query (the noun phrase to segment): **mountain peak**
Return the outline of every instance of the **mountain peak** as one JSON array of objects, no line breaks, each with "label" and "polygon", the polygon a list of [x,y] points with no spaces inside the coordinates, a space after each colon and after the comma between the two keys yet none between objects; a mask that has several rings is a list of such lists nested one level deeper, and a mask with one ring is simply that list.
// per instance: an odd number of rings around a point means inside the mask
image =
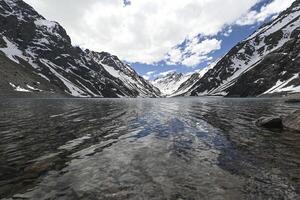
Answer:
[{"label": "mountain peak", "polygon": [[[293,3],[291,7],[284,11],[275,19],[261,27],[249,37],[236,45],[210,69],[197,79],[187,91],[185,90],[183,94],[186,95],[198,96],[205,95],[238,96],[244,97],[251,96],[281,94],[300,92],[299,62],[300,24],[300,1],[298,0]],[[186,83],[182,85],[188,85]]]},{"label": "mountain peak", "polygon": [[162,94],[167,96],[171,95],[179,88],[181,84],[187,80],[190,76],[191,75],[185,75],[181,73],[173,72],[171,72],[166,75],[158,77],[153,81],[152,80],[152,84],[156,87],[159,88]]},{"label": "mountain peak", "polygon": [[[56,22],[49,21],[36,12],[32,7],[20,0],[6,0],[0,2],[0,51],[4,53],[0,55],[1,61],[9,62],[11,65],[1,65],[6,74],[1,74],[0,78],[5,90],[8,93],[17,92],[15,88],[23,88],[23,91],[28,91],[32,93],[39,91],[49,94],[57,94],[70,96],[83,97],[157,97],[160,93],[154,86],[140,76],[128,65],[119,60],[118,57],[105,52],[98,53],[87,49],[83,51],[81,48],[72,46],[71,41],[64,28]],[[14,78],[10,69],[6,68],[17,68],[17,73],[20,73],[20,77]],[[37,90],[31,90],[33,83],[35,84]],[[6,59],[12,60],[12,63]]]}]

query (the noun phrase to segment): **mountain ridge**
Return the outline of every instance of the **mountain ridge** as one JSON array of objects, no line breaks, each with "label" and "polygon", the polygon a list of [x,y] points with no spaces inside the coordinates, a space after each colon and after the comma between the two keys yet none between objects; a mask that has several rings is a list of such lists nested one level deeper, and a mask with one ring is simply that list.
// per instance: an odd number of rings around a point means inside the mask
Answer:
[{"label": "mountain ridge", "polygon": [[[14,65],[19,65],[20,68],[27,68],[26,76],[24,73],[22,79],[14,80],[9,73],[11,73],[5,65],[1,65],[1,70],[6,73],[1,75],[2,80],[2,91],[18,91],[18,88],[31,93],[35,93],[38,91],[51,94],[61,94],[67,96],[82,97],[157,97],[161,94],[156,88],[146,81],[140,76],[128,65],[119,60],[117,57],[103,52],[99,53],[107,63],[109,67],[114,68],[116,73],[121,75],[117,77],[105,68],[103,63],[99,62],[98,58],[88,50],[84,51],[78,47],[72,46],[70,37],[66,33],[65,29],[56,22],[49,21],[35,11],[32,7],[21,0],[4,0],[0,2],[0,21],[2,25],[0,28],[0,50],[2,54],[14,62]],[[36,75],[40,76],[44,81],[34,81]],[[31,89],[34,83],[36,90]],[[16,67],[16,73],[21,73]],[[50,84],[43,83],[46,81],[50,82]],[[10,81],[7,77],[11,77]]]},{"label": "mountain ridge", "polygon": [[[207,71],[204,76],[198,79],[189,90],[182,94],[184,96],[195,96],[212,95],[229,96],[244,97],[266,95],[274,93],[284,94],[300,92],[299,61],[298,52],[300,21],[300,1],[296,0],[291,7],[284,11],[276,18],[272,21],[262,26],[250,36],[233,47],[224,57],[219,60],[213,68]],[[293,65],[289,63],[294,63]]]},{"label": "mountain ridge", "polygon": [[162,95],[167,96],[169,96],[176,92],[182,83],[186,81],[190,76],[190,74],[186,74],[174,72],[170,73],[169,73],[166,75],[157,77],[157,78],[150,82],[161,91]]},{"label": "mountain ridge", "polygon": [[123,62],[116,56],[106,52],[97,52],[72,46],[71,40],[64,28],[56,22],[48,21],[30,6],[21,0],[2,0],[0,4],[0,55],[0,85],[1,95],[13,95],[17,92],[40,95],[45,94],[78,97],[156,97],[165,96],[169,97],[182,96],[217,96],[250,97],[269,95],[283,95],[300,92],[300,61],[299,56],[300,50],[300,0],[296,0],[291,7],[279,14],[277,18],[263,25],[247,38],[240,42],[221,58],[203,69],[191,74],[172,73],[152,81],[146,80],[127,64]]}]

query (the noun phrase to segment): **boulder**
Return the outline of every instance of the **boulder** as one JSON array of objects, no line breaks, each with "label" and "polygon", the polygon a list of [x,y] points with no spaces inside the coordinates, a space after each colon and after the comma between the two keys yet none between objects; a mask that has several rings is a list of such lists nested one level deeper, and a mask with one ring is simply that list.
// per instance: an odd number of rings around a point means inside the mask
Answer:
[{"label": "boulder", "polygon": [[284,118],[283,120],[283,124],[284,128],[297,131],[300,131],[300,110],[297,110],[295,111],[289,115]]},{"label": "boulder", "polygon": [[260,118],[256,121],[256,125],[259,126],[267,128],[281,128],[279,129],[283,128],[283,126],[281,117],[277,117],[273,116],[275,117],[262,117]]}]

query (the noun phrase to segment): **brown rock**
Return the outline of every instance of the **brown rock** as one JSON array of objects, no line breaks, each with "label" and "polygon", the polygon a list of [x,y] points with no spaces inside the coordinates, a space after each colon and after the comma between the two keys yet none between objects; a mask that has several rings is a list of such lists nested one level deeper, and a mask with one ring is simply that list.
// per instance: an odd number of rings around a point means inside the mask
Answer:
[{"label": "brown rock", "polygon": [[33,164],[29,166],[24,169],[24,172],[31,174],[35,174],[38,175],[49,170],[52,167],[53,163],[51,161],[47,160],[44,160],[34,163]]}]

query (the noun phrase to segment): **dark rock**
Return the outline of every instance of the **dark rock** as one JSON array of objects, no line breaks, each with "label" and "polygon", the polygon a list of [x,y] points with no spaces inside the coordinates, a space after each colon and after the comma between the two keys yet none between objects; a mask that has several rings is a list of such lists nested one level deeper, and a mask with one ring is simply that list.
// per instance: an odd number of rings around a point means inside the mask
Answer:
[{"label": "dark rock", "polygon": [[283,119],[283,124],[284,128],[297,131],[300,131],[300,110],[298,110],[294,112],[289,115]]},{"label": "dark rock", "polygon": [[281,128],[279,129],[283,128],[282,119],[279,117],[263,117],[261,118],[256,121],[256,125],[259,126],[261,126],[267,128]]}]

